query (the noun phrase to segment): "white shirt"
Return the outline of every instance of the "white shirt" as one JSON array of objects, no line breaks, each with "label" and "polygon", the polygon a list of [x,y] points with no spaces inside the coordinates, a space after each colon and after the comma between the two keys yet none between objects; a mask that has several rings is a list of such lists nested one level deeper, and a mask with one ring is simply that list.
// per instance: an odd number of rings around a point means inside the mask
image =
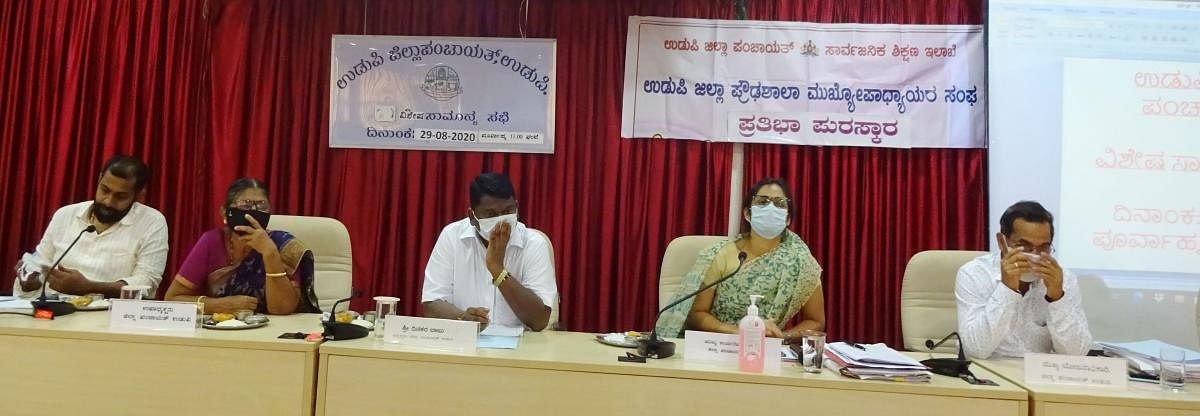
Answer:
[{"label": "white shirt", "polygon": [[[426,267],[422,293],[422,303],[444,299],[460,309],[475,307],[489,308],[489,323],[513,327],[525,327],[492,282],[493,277],[486,267],[486,249],[476,236],[476,228],[465,218],[444,227],[434,247]],[[554,269],[549,243],[540,233],[532,232],[519,222],[513,226],[505,253],[504,266],[514,280],[537,295],[545,305],[552,305],[557,293]]]},{"label": "white shirt", "polygon": [[[162,278],[167,259],[168,245],[168,231],[165,217],[155,209],[135,202],[123,219],[100,234],[92,232],[84,233],[59,265],[78,270],[89,280],[103,282],[113,282],[122,280],[131,285],[146,285],[151,287],[148,296],[153,296]],[[93,201],[86,201],[62,207],[55,212],[36,250],[36,254],[48,264],[52,264],[67,248],[81,231],[91,225],[86,216]],[[20,281],[15,281],[13,293],[24,298],[31,298],[39,295],[41,291],[23,292],[20,287]],[[47,293],[58,293],[47,286]]]},{"label": "white shirt", "polygon": [[1063,284],[1064,296],[1055,302],[1045,301],[1046,285],[1039,280],[1032,283],[1024,296],[1002,284],[999,253],[991,253],[973,259],[958,269],[955,292],[957,304],[958,330],[966,354],[978,358],[1001,357],[1023,357],[1026,352],[1046,353],[1051,352],[1075,355],[1085,355],[1093,343],[1081,302],[1081,294],[1076,276],[1070,271],[1064,269]]}]

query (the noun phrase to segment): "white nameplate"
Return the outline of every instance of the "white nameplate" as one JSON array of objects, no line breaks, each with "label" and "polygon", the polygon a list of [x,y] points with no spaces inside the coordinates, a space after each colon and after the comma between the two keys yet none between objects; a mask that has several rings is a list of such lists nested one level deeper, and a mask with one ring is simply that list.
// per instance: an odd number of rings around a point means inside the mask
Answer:
[{"label": "white nameplate", "polygon": [[187,302],[172,302],[160,301],[111,299],[109,328],[118,330],[195,332],[197,325],[197,309],[195,303]]},{"label": "white nameplate", "polygon": [[478,322],[391,315],[386,318],[385,325],[384,341],[388,343],[456,352],[474,352],[477,346],[478,328]]},{"label": "white nameplate", "polygon": [[[684,360],[732,365],[736,368],[738,361],[739,338],[737,334],[730,334],[695,331],[685,331],[684,347]],[[775,338],[766,338],[764,353],[764,371],[771,370],[780,369],[782,340]]]},{"label": "white nameplate", "polygon": [[1027,353],[1024,359],[1026,383],[1055,384],[1094,387],[1109,387],[1123,389],[1127,387],[1127,360],[1119,358],[1076,356],[1053,354]]}]

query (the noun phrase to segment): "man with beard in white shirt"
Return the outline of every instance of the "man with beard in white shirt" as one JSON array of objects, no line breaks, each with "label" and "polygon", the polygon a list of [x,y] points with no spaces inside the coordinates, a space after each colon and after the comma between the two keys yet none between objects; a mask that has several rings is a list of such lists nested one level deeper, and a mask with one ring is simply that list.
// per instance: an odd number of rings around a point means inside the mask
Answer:
[{"label": "man with beard in white shirt", "polygon": [[470,207],[466,217],[444,227],[434,247],[426,268],[422,292],[425,317],[480,322],[480,331],[489,325],[532,329],[536,332],[546,328],[557,291],[550,244],[543,235],[518,222],[518,205],[513,185],[505,175],[494,173],[485,173],[475,177],[470,186]]},{"label": "man with beard in white shirt", "polygon": [[965,353],[976,358],[1003,357],[1021,357],[1028,352],[1085,355],[1093,342],[1082,306],[1081,295],[1076,275],[1061,267],[1053,256],[1052,243],[1054,235],[1053,216],[1040,203],[1022,200],[1008,208],[1001,217],[1001,232],[996,235],[999,251],[975,258],[960,268],[957,275],[955,292],[957,304],[958,330]]},{"label": "man with beard in white shirt", "polygon": [[149,286],[147,297],[153,297],[164,272],[168,248],[168,231],[164,216],[155,209],[137,202],[143,196],[150,177],[149,168],[139,158],[118,154],[107,161],[100,173],[94,199],[62,207],[55,212],[33,254],[48,267],[61,256],[81,232],[93,225],[96,232],[85,232],[56,269],[50,270],[18,263],[13,293],[24,298],[33,298],[40,294],[43,276],[48,280],[47,294],[60,293],[74,295],[100,293],[108,297],[119,297],[121,288],[126,285]]}]

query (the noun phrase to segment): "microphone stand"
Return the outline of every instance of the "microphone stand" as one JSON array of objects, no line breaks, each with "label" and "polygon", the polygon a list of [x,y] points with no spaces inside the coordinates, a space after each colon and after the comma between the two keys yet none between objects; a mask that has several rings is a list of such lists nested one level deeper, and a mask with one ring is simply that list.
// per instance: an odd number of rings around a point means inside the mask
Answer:
[{"label": "microphone stand", "polygon": [[957,358],[931,358],[920,362],[930,369],[933,373],[943,375],[954,377],[959,377],[965,374],[970,374],[969,366],[972,362],[966,359],[961,340],[957,332],[952,332],[940,341],[935,343],[931,340],[926,340],[925,347],[931,351],[943,344],[953,337],[958,341],[958,353]]},{"label": "microphone stand", "polygon": [[706,290],[715,286],[732,277],[738,273],[742,267],[747,257],[746,252],[739,252],[738,257],[739,262],[737,268],[731,273],[709,284],[704,285],[695,291],[669,304],[658,312],[654,321],[655,327],[648,338],[638,340],[637,352],[641,357],[656,358],[667,358],[673,355],[675,351],[675,343],[667,341],[659,337],[657,333],[657,323],[662,314],[666,311],[684,301],[693,297]]},{"label": "microphone stand", "polygon": [[324,330],[322,335],[324,340],[332,341],[341,340],[348,340],[366,337],[370,330],[364,327],[351,323],[336,322],[337,308],[341,303],[356,298],[361,295],[361,291],[354,291],[351,297],[338,300],[331,308],[329,319],[322,323]]},{"label": "microphone stand", "polygon": [[[35,316],[39,317],[49,314],[48,319],[53,319],[54,316],[59,316],[68,315],[76,311],[75,306],[70,303],[57,300],[48,300],[46,292],[49,277],[42,275],[42,284],[40,297],[31,303],[35,311]],[[61,262],[82,236],[84,233],[93,232],[97,229],[94,225],[90,225],[82,230],[58,259],[48,270],[54,270]]]}]

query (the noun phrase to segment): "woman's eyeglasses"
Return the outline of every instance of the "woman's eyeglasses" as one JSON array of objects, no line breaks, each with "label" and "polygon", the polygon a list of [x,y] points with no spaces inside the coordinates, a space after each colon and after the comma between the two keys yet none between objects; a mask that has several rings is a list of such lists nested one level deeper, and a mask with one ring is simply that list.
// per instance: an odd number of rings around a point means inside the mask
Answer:
[{"label": "woman's eyeglasses", "polygon": [[263,200],[240,200],[231,205],[232,207],[244,210],[252,210],[270,213],[270,206],[269,201]]},{"label": "woman's eyeglasses", "polygon": [[789,205],[789,199],[785,197],[771,197],[764,195],[754,195],[751,200],[751,204],[755,206],[764,206],[771,203],[780,208],[787,208]]}]

